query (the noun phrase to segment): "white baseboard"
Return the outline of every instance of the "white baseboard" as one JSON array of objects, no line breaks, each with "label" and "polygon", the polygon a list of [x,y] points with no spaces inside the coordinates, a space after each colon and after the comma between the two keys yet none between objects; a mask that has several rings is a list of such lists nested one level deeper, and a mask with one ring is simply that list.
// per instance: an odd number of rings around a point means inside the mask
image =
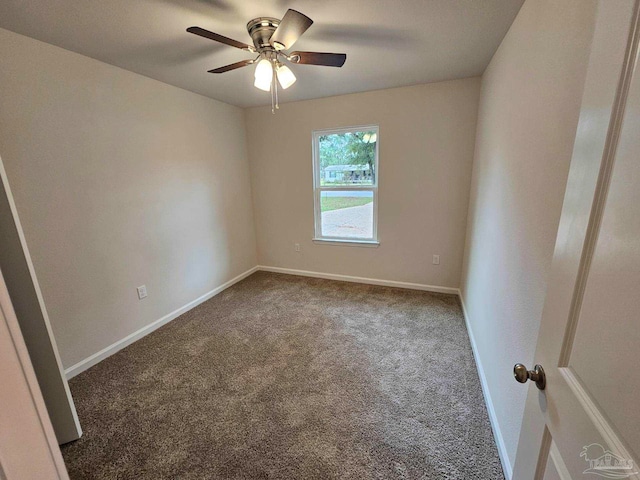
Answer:
[{"label": "white baseboard", "polygon": [[129,345],[152,332],[193,308],[247,277],[257,271],[259,267],[256,266],[246,271],[218,287],[192,301],[133,333],[94,354],[70,367],[65,370],[65,375],[67,379],[72,378]]},{"label": "white baseboard", "polygon": [[262,265],[257,268],[262,271],[309,277],[319,278],[349,282],[376,285],[426,291],[459,295],[459,290],[455,288],[422,284],[369,278],[318,272],[277,267],[263,266]]},{"label": "white baseboard", "polygon": [[500,459],[506,480],[512,480],[513,469],[507,453],[506,445],[499,425],[492,400],[484,371],[477,347],[462,294],[459,290],[458,293],[461,303],[466,326],[468,333],[479,377],[494,437],[497,447]]}]

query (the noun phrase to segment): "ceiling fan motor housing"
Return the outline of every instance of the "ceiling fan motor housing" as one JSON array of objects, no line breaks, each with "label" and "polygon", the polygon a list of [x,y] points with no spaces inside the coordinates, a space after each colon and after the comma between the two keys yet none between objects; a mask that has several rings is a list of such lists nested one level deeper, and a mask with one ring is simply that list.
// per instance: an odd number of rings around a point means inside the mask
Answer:
[{"label": "ceiling fan motor housing", "polygon": [[259,17],[248,22],[247,27],[248,32],[252,39],[255,47],[258,52],[269,51],[273,51],[274,47],[268,42],[279,25],[281,20],[270,17]]}]

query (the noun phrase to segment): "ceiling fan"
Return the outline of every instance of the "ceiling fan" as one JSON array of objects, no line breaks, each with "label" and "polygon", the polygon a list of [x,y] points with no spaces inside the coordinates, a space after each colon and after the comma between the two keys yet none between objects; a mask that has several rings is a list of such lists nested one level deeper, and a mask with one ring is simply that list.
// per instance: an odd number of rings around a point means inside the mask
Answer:
[{"label": "ceiling fan", "polygon": [[209,73],[220,74],[256,63],[254,86],[262,90],[270,92],[272,97],[272,113],[278,108],[278,83],[284,89],[290,87],[296,80],[295,74],[282,62],[283,58],[294,64],[303,64],[338,67],[342,67],[346,60],[346,54],[296,51],[290,53],[286,53],[298,39],[313,23],[311,19],[296,10],[289,9],[281,20],[270,17],[259,17],[248,22],[247,29],[253,41],[253,46],[226,37],[196,26],[188,27],[187,32],[253,53],[258,53],[257,57],[210,70]]}]

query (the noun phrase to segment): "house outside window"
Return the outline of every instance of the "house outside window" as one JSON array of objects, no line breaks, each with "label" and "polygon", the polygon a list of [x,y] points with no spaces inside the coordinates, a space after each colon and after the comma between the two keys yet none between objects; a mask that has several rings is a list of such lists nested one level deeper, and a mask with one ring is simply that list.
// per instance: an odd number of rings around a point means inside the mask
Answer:
[{"label": "house outside window", "polygon": [[379,181],[378,162],[379,127],[374,125],[317,131],[313,131],[313,173],[315,228],[314,240],[323,241],[346,242],[356,244],[378,244],[377,229],[378,185]]}]

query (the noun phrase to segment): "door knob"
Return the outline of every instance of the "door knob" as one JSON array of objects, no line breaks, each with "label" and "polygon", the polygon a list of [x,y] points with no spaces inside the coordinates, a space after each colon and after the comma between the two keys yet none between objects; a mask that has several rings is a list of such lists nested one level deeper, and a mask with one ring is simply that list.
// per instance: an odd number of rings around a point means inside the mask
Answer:
[{"label": "door knob", "polygon": [[517,363],[514,367],[513,372],[516,380],[521,383],[526,383],[528,379],[534,381],[537,388],[544,391],[546,384],[546,378],[545,373],[543,367],[539,364],[535,366],[533,370],[528,370],[523,364]]}]

